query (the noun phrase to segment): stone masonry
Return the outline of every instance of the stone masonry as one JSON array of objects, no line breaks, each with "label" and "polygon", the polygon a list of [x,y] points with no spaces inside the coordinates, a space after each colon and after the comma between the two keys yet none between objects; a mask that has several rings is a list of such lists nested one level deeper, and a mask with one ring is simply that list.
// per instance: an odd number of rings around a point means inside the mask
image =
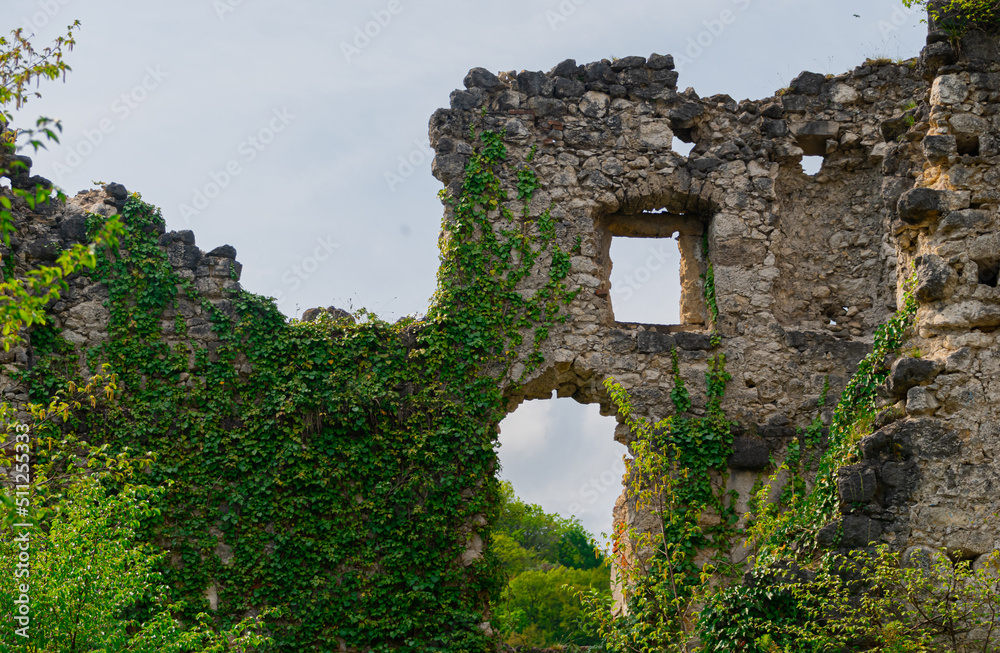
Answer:
[{"label": "stone masonry", "polygon": [[[469,128],[504,131],[512,168],[531,164],[542,183],[528,210],[529,222],[551,206],[561,249],[574,251],[570,281],[583,290],[570,308],[571,318],[545,345],[546,364],[526,385],[508,392],[511,411],[524,399],[566,396],[610,410],[601,382],[612,375],[631,392],[639,414],[658,420],[672,413],[670,348],[679,349],[683,376],[694,397],[704,397],[704,372],[711,347],[702,292],[703,238],[715,273],[721,345],[733,377],[723,406],[739,423],[726,483],[738,492],[737,511],[744,513],[750,489],[797,432],[813,420],[825,377],[831,384],[824,422],[858,363],[871,349],[873,330],[896,310],[906,281],[916,269],[919,331],[894,365],[877,431],[864,441],[864,461],[839,473],[844,517],[820,532],[824,543],[843,525],[842,547],[861,547],[878,540],[901,548],[948,547],[960,558],[974,559],[1000,547],[1000,521],[996,520],[1000,441],[994,380],[1000,372],[996,335],[1000,314],[998,217],[1000,170],[1000,52],[996,40],[972,33],[957,50],[940,31],[932,31],[920,59],[901,63],[875,61],[836,77],[804,72],[775,97],[752,101],[679,90],[671,56],[628,57],[580,65],[568,59],[547,72],[472,70],[430,124],[434,174],[455,194],[473,146]],[[681,325],[628,324],[617,321],[610,297],[610,241],[617,236],[667,238],[676,234],[681,257]],[[615,522],[649,527],[649,516],[638,514],[622,495],[615,509]],[[803,156],[823,156],[822,170],[810,177],[800,167]],[[673,151],[674,138],[694,145],[686,158]],[[615,437],[627,445],[631,434],[620,424]],[[746,551],[734,542],[731,559],[745,559]]]},{"label": "stone masonry", "polygon": [[[510,165],[502,182],[516,198],[514,169],[530,164],[541,182],[523,224],[509,225],[498,213],[496,225],[534,229],[534,220],[550,208],[561,250],[572,252],[569,286],[582,289],[544,346],[545,364],[522,386],[512,384],[525,368],[516,366],[504,382],[511,412],[524,400],[560,395],[612,411],[601,382],[612,375],[631,392],[638,414],[657,419],[671,414],[671,349],[675,347],[697,411],[702,410],[711,329],[718,329],[732,375],[723,406],[739,425],[725,483],[738,492],[737,509],[744,513],[750,488],[797,433],[814,419],[825,378],[831,385],[824,420],[862,357],[870,352],[873,330],[896,310],[906,279],[915,273],[919,331],[894,365],[877,431],[863,441],[864,459],[839,473],[844,546],[863,546],[873,539],[907,549],[944,546],[971,560],[1000,547],[997,490],[1000,485],[1000,409],[998,328],[1000,324],[1000,50],[995,39],[972,33],[956,50],[943,32],[933,31],[918,62],[872,62],[836,77],[803,72],[779,95],[752,101],[679,90],[672,57],[655,54],[579,65],[568,59],[547,72],[493,73],[477,67],[430,122],[434,174],[455,194],[474,146],[469,129],[504,130]],[[614,237],[675,237],[681,252],[681,325],[618,323],[610,296],[610,244]],[[9,251],[19,272],[53,260],[60,248],[84,239],[86,213],[114,213],[126,197],[125,188],[111,183],[102,191],[83,192],[64,205],[25,212]],[[230,246],[201,252],[189,230],[160,236],[173,266],[224,312],[241,269]],[[57,326],[80,353],[107,337],[106,288],[78,277],[52,311]],[[3,355],[0,388],[8,401],[27,399],[8,374],[33,362],[28,346]],[[211,349],[214,335],[200,305],[180,300],[189,338]],[[710,260],[714,270],[719,318],[712,326],[702,295],[702,276]],[[615,521],[643,525],[649,520],[620,498]],[[810,177],[800,167],[803,156],[823,156],[822,170]],[[529,295],[548,281],[540,274],[525,281],[520,291]],[[674,138],[695,145],[687,157],[673,151]],[[614,437],[628,445],[630,433],[620,425]],[[176,315],[162,316],[168,339]],[[34,185],[26,172],[14,184]],[[734,561],[747,554],[734,542]]]}]

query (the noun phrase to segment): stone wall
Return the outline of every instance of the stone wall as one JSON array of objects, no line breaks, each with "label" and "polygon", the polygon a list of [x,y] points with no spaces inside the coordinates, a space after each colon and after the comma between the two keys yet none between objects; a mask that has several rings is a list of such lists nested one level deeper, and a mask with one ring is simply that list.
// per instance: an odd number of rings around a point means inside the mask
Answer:
[{"label": "stone wall", "polygon": [[[51,265],[62,250],[74,244],[87,242],[87,214],[115,216],[124,205],[128,192],[121,184],[112,183],[99,190],[83,191],[64,203],[39,204],[32,212],[19,200],[15,200],[16,233],[11,239],[10,248],[0,245],[4,261],[13,260],[13,272],[17,277],[40,265]],[[196,246],[193,231],[160,233],[160,245],[164,247],[171,265],[180,278],[192,281],[199,295],[227,314],[232,314],[230,296],[238,287],[242,265],[235,260],[237,250],[228,245],[217,247],[206,253]],[[107,328],[110,317],[107,305],[108,289],[104,284],[94,283],[85,275],[73,275],[68,280],[68,288],[47,311],[53,327],[76,348],[83,378],[98,371],[87,368],[86,351],[108,340]],[[194,367],[194,351],[201,346],[213,352],[219,340],[201,303],[179,297],[177,309],[167,309],[161,317],[166,341],[171,347],[180,344],[190,349]],[[11,348],[9,352],[0,351],[0,360],[5,366],[0,382],[4,400],[21,405],[28,400],[27,389],[12,381],[11,374],[35,364],[29,331],[24,346]],[[184,338],[171,338],[176,329],[178,314],[187,327]],[[36,176],[35,181],[49,182]]]},{"label": "stone wall", "polygon": [[[803,72],[779,95],[755,101],[678,90],[672,57],[657,54],[579,65],[568,59],[547,72],[472,70],[430,124],[434,174],[456,195],[475,146],[469,130],[504,130],[511,169],[531,165],[542,184],[530,204],[493,217],[497,227],[533,232],[546,209],[556,220],[557,245],[572,254],[569,286],[580,291],[543,347],[544,365],[519,384],[525,366],[515,366],[503,382],[511,412],[525,399],[548,398],[552,392],[613,411],[601,383],[612,375],[631,393],[639,416],[661,418],[671,414],[671,349],[676,348],[696,413],[704,410],[705,373],[716,329],[732,375],[723,407],[739,422],[725,483],[738,492],[737,509],[743,514],[750,489],[797,433],[814,419],[826,379],[832,392],[823,419],[872,343],[873,330],[895,311],[906,279],[916,270],[919,327],[911,348],[894,365],[877,431],[862,442],[863,461],[840,472],[845,546],[864,546],[872,537],[904,548],[945,546],[970,559],[1000,547],[996,497],[1000,448],[997,328],[1000,324],[998,217],[1000,169],[1000,50],[993,40],[968,37],[961,60],[941,33],[932,31],[920,62],[873,62],[836,77]],[[676,235],[681,253],[681,325],[618,323],[609,294],[613,237],[667,238]],[[53,259],[61,248],[84,239],[86,214],[119,211],[127,194],[119,184],[102,190],[82,193],[63,205],[20,212],[19,233],[2,253],[21,272]],[[231,246],[202,252],[188,230],[159,236],[174,270],[225,313],[241,272]],[[86,361],[85,351],[107,338],[107,289],[79,276],[52,310],[55,325]],[[200,303],[184,300],[162,317],[167,340],[179,316],[187,325],[186,340],[211,350],[216,337]],[[5,399],[21,403],[28,398],[9,373],[33,365],[30,345],[0,355],[6,371],[0,380]],[[712,324],[701,285],[710,261],[714,272],[719,317]],[[644,525],[648,519],[622,498],[615,509],[616,522]],[[822,168],[815,176],[803,173],[802,156],[823,156]],[[520,292],[529,296],[549,280],[538,275],[524,280]],[[694,145],[688,157],[673,151],[674,137]],[[517,179],[508,171],[501,181],[515,198]],[[614,436],[627,445],[632,435],[621,424]],[[733,560],[746,557],[734,542]]]},{"label": "stone wall", "polygon": [[[702,237],[714,270],[719,316],[717,326],[733,377],[724,406],[739,423],[726,483],[738,492],[737,510],[744,513],[750,488],[796,433],[814,418],[825,378],[832,391],[822,418],[829,424],[831,409],[860,359],[870,351],[874,329],[893,313],[916,264],[919,332],[908,355],[896,363],[885,401],[881,424],[898,419],[865,440],[865,462],[840,472],[844,520],[824,528],[824,539],[845,525],[842,546],[863,546],[873,538],[901,547],[946,546],[971,559],[1000,546],[995,497],[998,432],[991,378],[999,371],[993,332],[1000,323],[1000,243],[997,239],[1000,70],[996,42],[968,36],[962,62],[941,32],[932,32],[920,61],[873,62],[836,77],[804,72],[775,97],[737,102],[725,94],[701,99],[693,89],[679,91],[671,57],[656,54],[580,65],[567,59],[548,72],[471,70],[447,108],[434,113],[430,126],[435,175],[455,193],[473,143],[469,129],[503,130],[512,160],[538,171],[542,187],[527,212],[529,222],[551,206],[563,250],[573,250],[571,281],[583,290],[570,308],[571,320],[544,345],[547,365],[524,386],[510,384],[510,410],[525,399],[546,398],[554,391],[611,412],[601,382],[612,375],[634,396],[639,414],[656,419],[672,414],[669,349],[678,347],[685,381],[695,397],[703,396],[705,361],[711,348],[702,293]],[[668,237],[676,233],[682,254],[680,326],[618,323],[610,297],[610,240],[616,236]],[[615,510],[615,521],[648,527],[648,515],[637,514],[622,495]],[[823,156],[821,171],[807,176],[801,167],[802,156]],[[695,145],[687,157],[672,151],[673,137]],[[630,434],[621,424],[615,437],[628,445]],[[736,543],[730,557],[741,560],[746,552]]]}]

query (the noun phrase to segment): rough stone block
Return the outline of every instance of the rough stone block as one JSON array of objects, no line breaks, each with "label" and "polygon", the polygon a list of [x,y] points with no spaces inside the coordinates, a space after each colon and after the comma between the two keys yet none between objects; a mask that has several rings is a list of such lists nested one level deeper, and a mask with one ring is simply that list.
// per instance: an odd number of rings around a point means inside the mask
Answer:
[{"label": "rough stone block", "polygon": [[937,219],[944,212],[968,208],[972,195],[967,191],[951,191],[939,190],[923,187],[919,187],[906,192],[900,198],[897,205],[898,216],[904,223],[915,226],[924,226]]},{"label": "rough stone block", "polygon": [[570,79],[562,77],[557,77],[554,83],[554,96],[561,99],[565,98],[578,97],[582,96],[586,90],[585,84],[577,79]]},{"label": "rough stone block", "polygon": [[640,68],[646,66],[646,61],[645,57],[639,56],[627,56],[615,60],[610,64],[613,71],[621,71],[632,68]]},{"label": "rough stone block", "polygon": [[488,91],[495,89],[501,85],[499,77],[486,69],[477,67],[470,70],[464,79],[464,85],[468,88],[482,88]]},{"label": "rough stone block", "polygon": [[577,65],[576,61],[573,59],[566,59],[558,64],[551,70],[549,74],[554,77],[558,77],[575,78],[582,73],[582,67]]},{"label": "rough stone block", "polygon": [[933,165],[939,165],[947,161],[949,157],[957,155],[957,145],[955,135],[928,135],[923,140],[923,148],[924,154],[928,161]]},{"label": "rough stone block", "polygon": [[207,256],[212,257],[217,257],[229,259],[235,259],[237,255],[237,250],[232,246],[227,244],[215,248],[208,253]]},{"label": "rough stone block", "polygon": [[877,478],[874,469],[870,466],[862,463],[840,468],[837,473],[837,482],[838,492],[841,502],[846,506],[859,503],[868,503],[874,498],[877,487]]},{"label": "rough stone block", "polygon": [[745,470],[760,470],[766,468],[770,463],[770,449],[766,441],[760,438],[745,436],[739,436],[733,439],[733,451],[728,460],[728,467],[732,469]]},{"label": "rough stone block", "polygon": [[962,234],[966,232],[985,231],[992,227],[992,215],[987,211],[976,209],[966,209],[952,212],[939,221],[938,232],[942,235]]},{"label": "rough stone block", "polygon": [[949,65],[955,62],[957,55],[953,47],[947,41],[939,41],[937,42],[928,44],[922,51],[920,57],[921,62],[924,68],[929,74],[933,74],[939,68],[943,66]]},{"label": "rough stone block", "polygon": [[932,415],[938,409],[940,405],[932,393],[927,388],[920,386],[911,388],[907,393],[906,408],[907,413],[912,416]]},{"label": "rough stone block", "polygon": [[674,339],[672,335],[655,331],[643,331],[638,333],[637,340],[638,352],[647,354],[664,352],[672,349],[675,345]]},{"label": "rough stone block", "polygon": [[804,71],[791,81],[790,86],[793,93],[809,95],[817,95],[819,94],[826,79],[825,75],[806,71]]},{"label": "rough stone block", "polygon": [[908,391],[915,386],[929,383],[945,369],[943,365],[932,360],[920,358],[904,357],[898,359],[892,364],[888,381],[888,386],[891,393],[898,397],[906,396]]},{"label": "rough stone block", "polygon": [[518,89],[529,97],[536,96],[551,97],[554,91],[554,83],[552,79],[543,73],[538,71],[523,71],[517,75]]},{"label": "rough stone block", "polygon": [[838,548],[842,549],[863,548],[879,541],[883,530],[881,523],[863,515],[846,515],[841,520],[830,523],[821,528],[817,535],[817,542],[821,548]]},{"label": "rough stone block", "polygon": [[479,88],[472,88],[466,91],[458,90],[453,91],[450,96],[450,105],[452,109],[459,110],[472,110],[482,105],[486,98],[485,92]]},{"label": "rough stone block", "polygon": [[86,217],[83,215],[75,215],[64,219],[60,224],[59,233],[64,244],[81,243],[87,241],[86,224]]},{"label": "rough stone block", "polygon": [[[879,436],[886,445],[892,445],[892,451],[905,459],[916,457],[928,459],[938,459],[956,455],[962,447],[958,434],[937,420],[929,418],[909,418],[891,424],[865,439]],[[863,440],[862,445],[864,451],[865,445]]]},{"label": "rough stone block", "polygon": [[646,62],[645,66],[653,70],[673,70],[675,66],[673,55],[661,55],[654,53],[649,56]]},{"label": "rough stone block", "polygon": [[695,351],[702,350],[707,351],[713,348],[709,334],[681,331],[673,334],[674,339],[678,348],[691,351]]},{"label": "rough stone block", "polygon": [[932,87],[930,100],[932,105],[951,105],[963,103],[968,96],[969,90],[968,86],[958,75],[952,74],[938,76],[934,81]]}]

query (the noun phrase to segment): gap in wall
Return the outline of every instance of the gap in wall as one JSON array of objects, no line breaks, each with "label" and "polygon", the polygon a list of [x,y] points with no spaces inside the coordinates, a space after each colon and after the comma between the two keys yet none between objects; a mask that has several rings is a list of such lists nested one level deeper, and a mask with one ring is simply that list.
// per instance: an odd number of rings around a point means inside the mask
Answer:
[{"label": "gap in wall", "polygon": [[671,150],[684,157],[688,157],[695,144],[692,142],[686,142],[674,135],[672,142]]},{"label": "gap in wall", "polygon": [[680,323],[680,305],[681,293],[680,270],[681,257],[676,238],[646,238],[612,237],[610,253],[612,264],[610,296],[616,321],[651,324],[675,325]]},{"label": "gap in wall", "polygon": [[624,469],[622,458],[627,449],[613,439],[617,422],[614,417],[601,415],[597,404],[581,404],[570,398],[553,399],[526,401],[501,421],[498,453],[501,465],[499,479],[511,482],[518,497],[526,502],[540,505],[547,513],[557,513],[566,518],[573,516],[601,543],[606,542],[601,533],[611,534],[613,507],[622,490],[621,479]]},{"label": "gap in wall", "polygon": [[801,165],[803,172],[807,175],[814,176],[820,172],[825,157],[816,155],[814,156],[802,156]]}]

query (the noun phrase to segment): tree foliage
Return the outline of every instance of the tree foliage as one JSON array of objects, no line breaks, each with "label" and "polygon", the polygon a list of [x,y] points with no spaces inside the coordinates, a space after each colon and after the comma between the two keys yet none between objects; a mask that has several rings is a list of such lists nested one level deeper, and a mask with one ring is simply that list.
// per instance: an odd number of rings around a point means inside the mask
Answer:
[{"label": "tree foliage", "polygon": [[996,0],[902,0],[905,7],[917,7],[926,11],[936,27],[948,31],[954,41],[970,29],[996,30],[997,25],[998,12],[1000,12],[1000,1]]},{"label": "tree foliage", "polygon": [[[220,631],[201,613],[185,625],[176,617],[182,606],[169,602],[163,577],[156,569],[164,556],[136,538],[139,523],[158,516],[157,500],[165,490],[136,481],[136,472],[150,464],[149,456],[135,456],[127,447],[116,452],[77,437],[74,431],[79,410],[113,403],[118,388],[115,374],[104,371],[79,385],[70,380],[59,385],[59,392],[42,393],[38,402],[22,405],[0,404],[0,436],[5,442],[0,455],[0,466],[17,471],[18,495],[6,486],[0,494],[0,504],[5,509],[0,529],[0,613],[5,630],[0,639],[0,653],[59,653],[71,651],[206,653],[252,649],[270,641],[260,633],[260,621],[248,618]],[[37,353],[45,353],[47,337],[45,308],[66,290],[68,276],[93,268],[103,247],[115,248],[124,229],[116,218],[96,228],[88,245],[78,244],[60,253],[55,264],[17,271],[12,259],[2,261],[3,277],[0,286],[0,340],[5,350],[23,341],[22,332],[33,326]],[[44,79],[57,79],[70,69],[63,60],[63,50],[72,49],[74,24],[53,45],[38,51],[20,29],[0,42],[0,177],[18,178],[27,167],[24,159],[13,156],[18,133],[6,130],[11,118],[9,107],[19,108],[30,98],[40,95],[29,86]],[[18,202],[28,210],[66,197],[40,182],[33,188],[0,189],[0,237],[7,246],[17,228],[12,211]],[[41,117],[36,123],[41,136],[57,141],[53,121]],[[44,145],[30,128],[21,132],[35,149]],[[15,615],[29,619],[17,633]]]},{"label": "tree foliage", "polygon": [[[75,45],[74,31],[80,26],[78,21],[67,27],[67,34],[56,38],[52,45],[38,51],[21,29],[14,30],[9,37],[0,37],[0,177],[17,177],[27,170],[26,160],[14,155],[19,135],[27,137],[27,144],[36,150],[44,145],[42,138],[58,142],[59,123],[46,118],[38,118],[35,129],[8,130],[12,119],[11,108],[19,109],[32,97],[40,97],[40,92],[31,89],[42,81],[63,78],[70,68],[64,60],[64,53]],[[22,341],[20,330],[44,322],[44,307],[66,289],[65,277],[84,267],[93,268],[96,263],[95,248],[103,246],[114,247],[122,231],[120,222],[113,220],[105,224],[90,245],[78,244],[61,253],[54,265],[41,266],[26,272],[19,278],[13,278],[13,261],[0,260],[3,276],[0,286],[0,344],[6,350]],[[6,192],[0,191],[0,238],[7,247],[16,228],[12,212],[14,202],[20,202],[30,209],[54,200],[64,201],[65,196],[48,185],[37,182],[33,188],[11,188]]]},{"label": "tree foliage", "polygon": [[510,482],[502,482],[501,487],[501,507],[494,534],[493,549],[501,563],[508,582],[500,598],[493,605],[494,623],[507,643],[514,645],[549,646],[564,644],[598,644],[599,639],[579,597],[581,593],[593,592],[605,597],[610,597],[610,572],[607,560],[590,535],[577,520],[547,513],[538,505],[526,503],[517,498]]}]

